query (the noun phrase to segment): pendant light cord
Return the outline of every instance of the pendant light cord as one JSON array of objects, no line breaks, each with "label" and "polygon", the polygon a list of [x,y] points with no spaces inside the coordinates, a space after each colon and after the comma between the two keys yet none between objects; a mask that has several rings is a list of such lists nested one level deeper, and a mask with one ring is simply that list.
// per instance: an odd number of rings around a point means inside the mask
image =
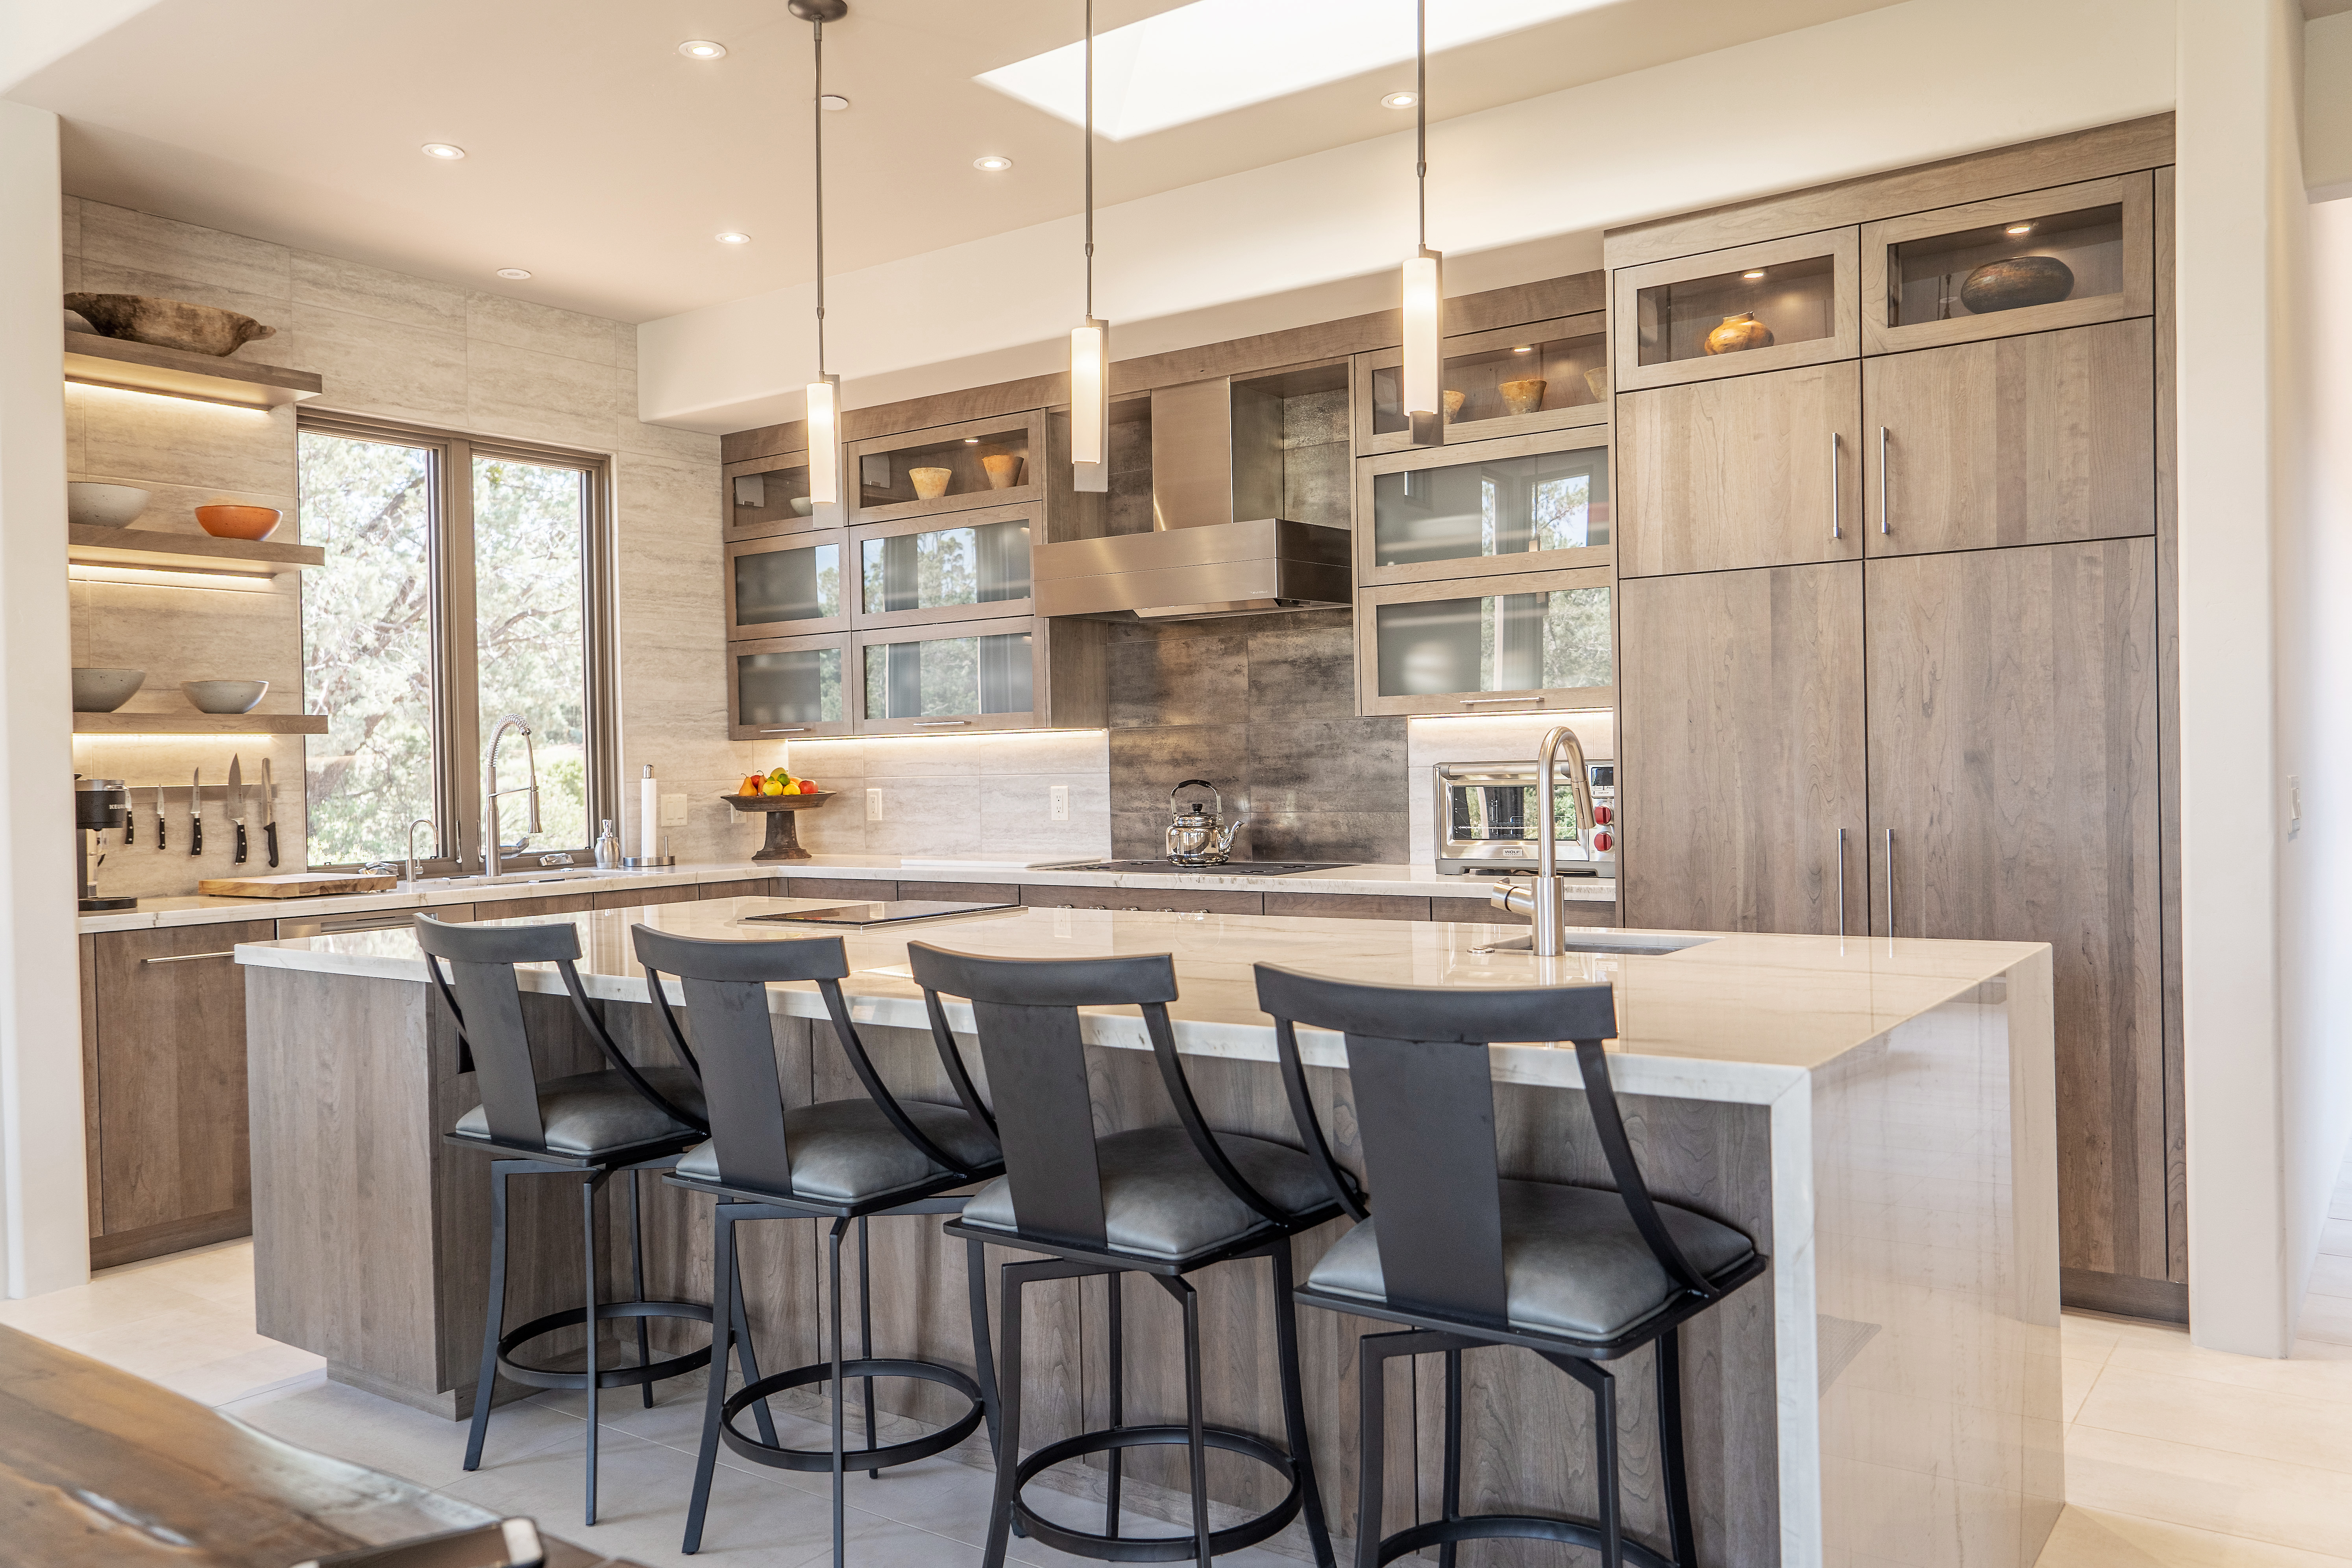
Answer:
[{"label": "pendant light cord", "polygon": [[1419,241],[1422,250],[1427,249],[1426,194],[1427,157],[1426,142],[1426,0],[1416,0],[1416,89],[1415,93],[1417,159],[1416,167]]},{"label": "pendant light cord", "polygon": [[1084,228],[1086,269],[1086,317],[1090,321],[1096,316],[1093,302],[1094,273],[1094,47],[1095,37],[1092,20],[1093,0],[1085,0],[1084,205],[1085,210]]},{"label": "pendant light cord", "polygon": [[824,100],[822,40],[823,20],[813,20],[813,33],[815,85],[813,100],[814,135],[814,193],[815,315],[818,378],[822,380],[825,374],[824,330],[824,173],[823,148]]}]

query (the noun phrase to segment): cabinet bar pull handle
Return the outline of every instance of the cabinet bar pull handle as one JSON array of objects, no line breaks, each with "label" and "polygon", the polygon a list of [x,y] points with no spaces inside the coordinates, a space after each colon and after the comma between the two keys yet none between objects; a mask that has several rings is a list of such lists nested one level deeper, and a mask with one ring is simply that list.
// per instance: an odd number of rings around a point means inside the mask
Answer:
[{"label": "cabinet bar pull handle", "polygon": [[1883,425],[1879,428],[1878,470],[1881,532],[1884,536],[1892,532],[1888,503],[1889,492],[1887,457],[1889,439],[1889,429]]},{"label": "cabinet bar pull handle", "polygon": [[173,963],[209,959],[230,958],[234,956],[233,950],[220,951],[185,954],[148,957],[140,961],[144,964]]},{"label": "cabinet bar pull handle", "polygon": [[1832,431],[1830,446],[1830,474],[1832,488],[1832,540],[1842,539],[1842,489],[1840,481],[1842,438],[1840,433]]},{"label": "cabinet bar pull handle", "polygon": [[949,720],[945,721],[913,721],[913,728],[968,727],[971,721],[967,720]]},{"label": "cabinet bar pull handle", "polygon": [[810,727],[802,726],[798,727],[766,728],[759,731],[761,735],[785,734],[805,732]]},{"label": "cabinet bar pull handle", "polygon": [[1463,699],[1459,705],[1466,708],[1520,703],[1531,703],[1540,706],[1547,700],[1542,695],[1476,699]]},{"label": "cabinet bar pull handle", "polygon": [[1886,865],[1887,915],[1887,934],[1890,939],[1896,935],[1895,899],[1895,832],[1890,826],[1885,833]]},{"label": "cabinet bar pull handle", "polygon": [[1837,851],[1837,905],[1838,934],[1843,940],[1847,934],[1846,883],[1847,874],[1847,829],[1842,827],[1838,830]]}]

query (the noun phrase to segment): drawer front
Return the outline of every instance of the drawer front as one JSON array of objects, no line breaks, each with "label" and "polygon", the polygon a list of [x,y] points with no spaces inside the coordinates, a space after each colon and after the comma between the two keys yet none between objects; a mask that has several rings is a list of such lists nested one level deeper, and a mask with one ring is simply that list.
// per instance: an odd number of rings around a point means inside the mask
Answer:
[{"label": "drawer front", "polygon": [[1035,907],[1194,913],[1263,914],[1263,895],[1254,892],[1221,889],[1132,890],[1117,889],[1032,887],[1022,889],[1024,902]]},{"label": "drawer front", "polygon": [[1021,903],[1022,889],[1018,885],[964,882],[901,880],[898,885],[898,896],[900,900],[1002,903]]},{"label": "drawer front", "polygon": [[599,910],[658,905],[694,900],[697,895],[695,886],[689,885],[604,892],[594,895],[593,908]]},{"label": "drawer front", "polygon": [[753,879],[698,886],[697,896],[702,900],[752,897],[776,896],[778,879]]},{"label": "drawer front", "polygon": [[899,884],[894,881],[875,879],[831,879],[793,876],[782,879],[785,889],[782,896],[799,899],[829,899],[848,901],[888,900],[899,898]]},{"label": "drawer front", "polygon": [[1312,918],[1333,918],[1423,921],[1431,920],[1431,899],[1404,896],[1366,895],[1334,895],[1269,891],[1263,896],[1265,914]]},{"label": "drawer front", "polygon": [[591,911],[599,907],[595,894],[579,894],[551,896],[483,904],[481,908],[491,912],[486,917],[494,921]]},{"label": "drawer front", "polygon": [[[1531,923],[1528,917],[1495,909],[1486,898],[1432,898],[1432,919],[1440,922],[1523,925]],[[1615,901],[1568,900],[1564,906],[1564,925],[1585,928],[1612,928],[1619,925]]]}]

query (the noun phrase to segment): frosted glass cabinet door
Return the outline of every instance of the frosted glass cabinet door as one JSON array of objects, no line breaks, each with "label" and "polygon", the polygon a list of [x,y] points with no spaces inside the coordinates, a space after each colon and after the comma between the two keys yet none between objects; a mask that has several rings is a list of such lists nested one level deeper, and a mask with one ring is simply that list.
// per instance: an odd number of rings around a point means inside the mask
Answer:
[{"label": "frosted glass cabinet door", "polygon": [[1358,535],[1359,581],[1370,584],[1525,573],[1532,566],[1566,568],[1606,563],[1612,557],[1613,517],[1609,452],[1605,431],[1589,430],[1579,434],[1518,437],[1389,455],[1359,461]]},{"label": "frosted glass cabinet door", "polygon": [[730,647],[731,738],[742,740],[845,733],[849,726],[844,683],[846,650],[844,637],[776,638],[731,644]]},{"label": "frosted glass cabinet door", "polygon": [[1524,574],[1508,584],[1516,592],[1482,592],[1475,581],[1368,589],[1361,595],[1358,630],[1363,707],[1369,715],[1528,710],[1608,706],[1613,701],[1613,637],[1611,587],[1606,569]]},{"label": "frosted glass cabinet door", "polygon": [[837,531],[827,536],[795,535],[732,545],[727,548],[729,635],[731,641],[845,629],[848,623],[841,577],[846,538]]},{"label": "frosted glass cabinet door", "polygon": [[1030,613],[1032,606],[1030,556],[1034,508],[990,508],[945,519],[908,520],[860,529],[853,534],[856,569],[854,619],[857,626],[905,626]]},{"label": "frosted glass cabinet door", "polygon": [[858,729],[863,732],[903,732],[1028,727],[1038,704],[1040,634],[1034,619],[1024,618],[952,623],[912,632],[873,631],[857,634],[853,646],[858,697]]}]

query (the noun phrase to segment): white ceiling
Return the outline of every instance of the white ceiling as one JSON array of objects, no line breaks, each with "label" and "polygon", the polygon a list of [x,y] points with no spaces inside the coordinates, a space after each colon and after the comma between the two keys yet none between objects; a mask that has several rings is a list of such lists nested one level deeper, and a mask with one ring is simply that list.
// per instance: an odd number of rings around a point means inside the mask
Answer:
[{"label": "white ceiling", "polygon": [[[65,117],[66,185],[71,193],[226,230],[631,321],[803,282],[813,273],[809,233],[809,30],[775,0],[411,0],[398,6],[275,0],[162,0],[22,81],[7,95]],[[1032,226],[1077,210],[1079,137],[1064,122],[971,79],[1079,37],[1078,1],[853,0],[850,16],[826,29],[826,85],[854,105],[826,118],[829,271],[866,267]],[[1441,54],[1431,64],[1431,111],[1444,119],[1890,5],[1894,0],[1612,0],[1583,13]],[[1097,150],[1097,203],[1106,205],[1394,132],[1408,121],[1378,99],[1411,81],[1408,63]],[[1097,28],[1105,30],[1171,9],[1181,0],[1097,0]],[[675,52],[691,37],[725,42],[725,60],[698,64]],[[428,140],[466,147],[463,162],[436,163],[416,151]],[[982,153],[1012,156],[1015,169],[990,176],[971,166]],[[729,228],[753,236],[750,246],[718,246],[710,237]],[[495,279],[501,266],[532,269],[529,283]]]}]

